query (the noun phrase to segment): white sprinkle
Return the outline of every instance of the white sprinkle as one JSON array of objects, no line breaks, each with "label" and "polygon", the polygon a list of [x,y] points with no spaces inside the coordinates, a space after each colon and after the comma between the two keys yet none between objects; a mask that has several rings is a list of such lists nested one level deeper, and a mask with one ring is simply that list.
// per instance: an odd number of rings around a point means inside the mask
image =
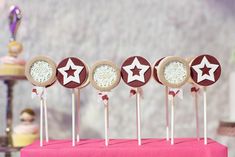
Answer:
[{"label": "white sprinkle", "polygon": [[176,61],[174,62],[172,62],[167,65],[164,70],[164,76],[167,81],[172,84],[178,84],[184,81],[187,76],[186,74],[187,72],[185,65],[183,63]]},{"label": "white sprinkle", "polygon": [[30,70],[30,74],[34,80],[41,83],[44,82],[48,81],[51,77],[52,75],[52,69],[51,67],[47,62],[43,61],[38,61],[33,64],[32,65]]},{"label": "white sprinkle", "polygon": [[117,79],[117,75],[116,70],[112,67],[108,65],[102,65],[98,67],[97,67],[94,72],[93,78],[97,85],[98,86],[104,88],[110,87],[111,86],[115,83]]}]

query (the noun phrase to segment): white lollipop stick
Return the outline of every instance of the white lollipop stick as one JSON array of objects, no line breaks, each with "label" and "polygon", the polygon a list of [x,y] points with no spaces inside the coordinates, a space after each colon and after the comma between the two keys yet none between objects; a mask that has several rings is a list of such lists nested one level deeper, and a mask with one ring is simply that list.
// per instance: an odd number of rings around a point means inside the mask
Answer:
[{"label": "white lollipop stick", "polygon": [[[138,126],[138,111],[137,98],[137,94],[136,96],[136,138],[138,139],[139,132],[138,129],[139,131]],[[137,93],[137,88],[136,90],[136,95]]]},{"label": "white lollipop stick", "polygon": [[199,129],[200,131],[199,126],[199,119],[198,104],[198,95],[196,90],[195,95],[195,114],[196,118],[195,116],[196,120],[196,132],[197,140],[199,141],[200,140]]},{"label": "white lollipop stick", "polygon": [[48,116],[47,111],[47,106],[46,99],[45,98],[41,98],[43,99],[44,111],[44,116],[45,126],[45,130],[46,142],[49,142],[48,126],[48,118],[47,114]]},{"label": "white lollipop stick", "polygon": [[172,97],[171,102],[171,145],[175,144],[174,143],[174,97]]},{"label": "white lollipop stick", "polygon": [[204,144],[207,145],[207,99],[206,88],[205,86],[203,91],[204,103]]},{"label": "white lollipop stick", "polygon": [[140,94],[138,88],[136,90],[136,99],[137,113],[137,131],[138,145],[141,145],[141,120],[140,105]]},{"label": "white lollipop stick", "polygon": [[72,146],[75,146],[75,95],[73,90],[72,95]]},{"label": "white lollipop stick", "polygon": [[80,128],[80,89],[75,90],[77,91],[77,142],[81,141],[80,140],[80,134],[79,136]]},{"label": "white lollipop stick", "polygon": [[40,101],[40,147],[44,146],[43,145],[43,98],[41,98]]},{"label": "white lollipop stick", "polygon": [[108,107],[109,103],[108,105],[108,101],[107,99],[107,103],[104,104],[104,109],[105,119],[104,117],[105,123],[105,145],[108,146],[109,144],[109,136],[108,135],[109,131],[108,130],[109,126],[109,122],[107,121],[109,121],[108,112],[109,108]]},{"label": "white lollipop stick", "polygon": [[166,140],[169,141],[169,113],[168,109],[169,111],[168,106],[168,88],[169,87],[165,86],[165,105],[166,109],[165,107],[166,111]]},{"label": "white lollipop stick", "polygon": [[109,138],[109,103],[107,106],[107,122],[108,134],[108,140]]}]

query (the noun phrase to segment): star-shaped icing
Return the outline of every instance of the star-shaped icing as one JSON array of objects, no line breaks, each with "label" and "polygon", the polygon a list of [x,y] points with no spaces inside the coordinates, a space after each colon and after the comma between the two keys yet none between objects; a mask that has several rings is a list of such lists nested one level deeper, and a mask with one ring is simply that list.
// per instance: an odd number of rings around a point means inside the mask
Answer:
[{"label": "star-shaped icing", "polygon": [[206,74],[209,75],[209,72],[211,68],[208,68],[205,64],[203,68],[201,68],[201,69],[203,73],[202,75]]},{"label": "star-shaped icing", "polygon": [[139,81],[144,83],[145,82],[145,78],[144,75],[146,71],[150,68],[150,66],[141,64],[136,56],[133,61],[130,65],[124,66],[123,68],[127,73],[128,74],[127,83],[131,83],[130,82],[138,80]]},{"label": "star-shaped icing", "polygon": [[58,70],[63,76],[63,85],[64,85],[68,83],[73,82],[80,83],[80,74],[83,68],[84,68],[83,66],[79,66],[75,65],[71,59],[69,58],[65,66],[58,69]]},{"label": "star-shaped icing", "polygon": [[141,69],[140,69],[135,66],[133,69],[130,70],[133,72],[133,75],[141,75],[139,73]]},{"label": "star-shaped icing", "polygon": [[77,71],[75,70],[70,67],[69,70],[64,71],[68,74],[68,78],[70,76],[74,76],[74,73]]},{"label": "star-shaped icing", "polygon": [[214,64],[210,63],[206,57],[207,56],[204,56],[200,64],[198,64],[191,67],[197,72],[197,82],[200,82],[205,80],[209,80],[214,82],[215,81],[215,77],[214,73],[219,66],[218,64]]}]

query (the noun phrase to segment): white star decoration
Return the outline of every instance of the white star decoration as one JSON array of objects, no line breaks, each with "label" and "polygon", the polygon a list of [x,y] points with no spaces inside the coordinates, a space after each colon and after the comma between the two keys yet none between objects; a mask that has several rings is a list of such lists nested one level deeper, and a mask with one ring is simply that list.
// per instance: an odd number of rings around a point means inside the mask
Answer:
[{"label": "white star decoration", "polygon": [[[80,83],[80,76],[79,76],[81,72],[84,67],[83,66],[79,66],[75,65],[71,59],[69,58],[66,64],[67,65],[63,67],[58,69],[58,70],[63,76],[63,85],[67,84],[68,83],[74,81],[72,82]],[[74,76],[68,76],[68,73],[66,71],[70,69],[71,66],[71,69],[76,70],[74,73]]]},{"label": "white star decoration", "polygon": [[[215,80],[214,73],[219,66],[220,65],[215,64],[211,64],[206,57],[207,56],[204,56],[200,64],[192,66],[192,67],[197,73],[197,82],[200,82],[206,80],[206,79],[214,82]],[[208,74],[204,74],[203,76],[203,72],[202,69],[206,66],[208,68],[210,68],[209,72],[209,76]]]},{"label": "white star decoration", "polygon": [[[127,83],[138,80],[139,81],[144,83],[145,81],[144,75],[147,70],[148,70],[150,66],[141,64],[138,59],[139,58],[135,57],[132,63],[132,64],[125,66],[123,68],[128,74]],[[140,69],[139,75],[133,75],[133,71],[132,73],[131,69],[134,69],[136,66],[139,70]]]}]

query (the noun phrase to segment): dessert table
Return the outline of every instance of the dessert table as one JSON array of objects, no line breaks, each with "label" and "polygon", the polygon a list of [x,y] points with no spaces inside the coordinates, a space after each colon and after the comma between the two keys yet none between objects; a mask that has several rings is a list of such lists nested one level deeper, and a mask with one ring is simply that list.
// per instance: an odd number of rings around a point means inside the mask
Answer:
[{"label": "dessert table", "polygon": [[53,140],[48,143],[44,142],[44,146],[42,147],[39,146],[39,140],[33,144],[21,149],[21,157],[227,157],[227,147],[213,140],[208,139],[208,145],[204,145],[203,138],[199,141],[194,138],[175,138],[175,144],[171,146],[170,142],[163,139],[142,139],[142,145],[138,146],[137,140],[129,139],[111,139],[109,145],[110,146],[105,146],[104,139],[84,139],[77,143],[75,147],[72,147],[71,140]]}]

